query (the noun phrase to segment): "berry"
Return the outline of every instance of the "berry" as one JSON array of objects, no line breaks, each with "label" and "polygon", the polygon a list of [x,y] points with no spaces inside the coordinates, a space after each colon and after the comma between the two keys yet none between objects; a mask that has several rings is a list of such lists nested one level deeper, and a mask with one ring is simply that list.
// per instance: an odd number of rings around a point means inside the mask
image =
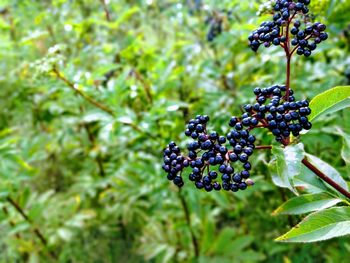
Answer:
[{"label": "berry", "polygon": [[216,181],[213,185],[214,190],[218,191],[221,190],[221,185],[217,182]]}]

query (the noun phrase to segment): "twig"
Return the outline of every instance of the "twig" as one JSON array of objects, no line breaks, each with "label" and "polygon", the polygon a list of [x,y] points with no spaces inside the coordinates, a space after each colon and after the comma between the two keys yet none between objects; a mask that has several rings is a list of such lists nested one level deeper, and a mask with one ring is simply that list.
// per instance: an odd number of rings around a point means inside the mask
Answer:
[{"label": "twig", "polygon": [[67,86],[73,90],[91,104],[97,107],[110,115],[114,117],[115,116],[113,111],[109,108],[106,106],[101,104],[90,97],[81,91],[82,90],[77,89],[73,83],[67,79],[54,67],[53,69],[53,73],[55,74],[57,78],[63,81]]},{"label": "twig", "polygon": [[[17,202],[10,197],[7,197],[7,200],[16,210],[28,223],[32,225],[33,223],[33,222],[20,206],[20,205],[16,203]],[[47,240],[43,235],[40,230],[36,226],[33,231],[43,245],[47,248],[47,244],[48,244]],[[49,251],[50,255],[55,259],[57,259],[57,258],[56,254],[52,251]]]},{"label": "twig", "polygon": [[[5,215],[8,216],[9,216],[9,213],[6,207],[4,206],[2,209]],[[9,223],[11,227],[15,227],[17,225],[12,221],[10,219]],[[21,234],[17,233],[15,235],[17,239],[20,239],[20,235]]]},{"label": "twig", "polygon": [[105,14],[106,20],[109,22],[111,22],[111,16],[106,3],[105,0],[100,0],[101,3],[103,7]]},{"label": "twig", "polygon": [[[56,76],[56,77],[62,81],[70,88],[75,91],[78,95],[82,97],[91,104],[107,113],[113,117],[115,117],[115,115],[113,111],[105,105],[101,104],[82,92],[81,90],[75,88],[74,84],[69,80],[64,77],[56,68],[53,68],[53,72]],[[153,139],[157,139],[157,136],[156,136],[149,132],[145,131],[144,131],[136,125],[132,123],[126,122],[121,122],[123,121],[119,122],[124,125],[129,126],[136,131],[140,132],[140,133],[144,134]]]}]

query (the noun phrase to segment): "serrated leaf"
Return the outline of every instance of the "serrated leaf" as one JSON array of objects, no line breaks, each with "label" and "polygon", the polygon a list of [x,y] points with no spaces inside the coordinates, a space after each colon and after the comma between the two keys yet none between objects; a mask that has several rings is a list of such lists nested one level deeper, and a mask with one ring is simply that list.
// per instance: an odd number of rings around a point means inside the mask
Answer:
[{"label": "serrated leaf", "polygon": [[313,242],[325,240],[350,234],[350,207],[338,207],[336,208],[332,208],[313,213],[303,219],[300,223],[285,234],[277,238],[276,241],[287,242]]},{"label": "serrated leaf", "polygon": [[350,106],[350,86],[339,86],[326,91],[318,95],[312,99],[310,103],[310,107],[312,111],[311,115],[309,116],[309,120],[312,120],[319,116],[323,114],[334,112],[345,108]]},{"label": "serrated leaf", "polygon": [[309,194],[300,196],[290,199],[279,207],[273,212],[274,215],[285,214],[302,214],[317,211],[319,211],[333,206],[343,201],[341,199],[335,198],[330,195],[325,193],[319,194]]},{"label": "serrated leaf", "polygon": [[288,188],[289,189],[296,194],[298,194],[294,186],[293,178],[301,173],[301,162],[304,157],[304,148],[302,143],[300,143],[296,145],[291,145],[284,148],[278,147],[273,147],[272,152],[274,156],[274,160],[269,164],[275,167],[273,167],[276,173],[273,176],[273,180],[276,185],[280,187]]},{"label": "serrated leaf", "polygon": [[[348,190],[348,186],[345,180],[344,179],[336,169],[327,163],[317,157],[310,154],[306,154],[307,157],[310,163],[311,163],[324,173],[344,189]],[[329,186],[331,188],[330,189],[334,190],[333,188]],[[327,186],[329,185],[327,184],[326,184]]]}]

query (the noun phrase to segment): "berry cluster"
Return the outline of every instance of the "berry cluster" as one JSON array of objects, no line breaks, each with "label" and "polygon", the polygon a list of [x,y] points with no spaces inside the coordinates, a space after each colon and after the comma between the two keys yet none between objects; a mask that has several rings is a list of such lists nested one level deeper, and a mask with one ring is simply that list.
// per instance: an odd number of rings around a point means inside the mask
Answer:
[{"label": "berry cluster", "polygon": [[296,101],[293,95],[293,90],[289,90],[289,94],[287,99],[286,86],[275,85],[271,87],[260,89],[262,88],[255,88],[254,93],[256,96],[256,104],[248,104],[243,108],[251,115],[256,117],[250,120],[250,122],[255,121],[249,125],[257,124],[261,127],[267,127],[276,138],[277,142],[282,142],[287,141],[291,134],[294,136],[298,136],[303,129],[307,130],[311,129],[311,124],[308,120],[307,116],[311,113],[308,100]]},{"label": "berry cluster", "polygon": [[181,154],[180,148],[177,146],[175,142],[170,142],[165,150],[164,149],[163,155],[163,159],[164,163],[162,167],[164,171],[168,173],[167,178],[172,181],[176,186],[181,187],[185,184],[184,183],[182,177],[178,174],[182,171],[184,167],[188,167],[189,164],[187,159],[183,156]]},{"label": "berry cluster", "polygon": [[[312,25],[308,25],[304,30],[300,30],[300,26],[301,24],[299,20],[298,20],[294,22],[294,27],[291,28],[291,34],[295,36],[290,43],[294,46],[298,46],[297,50],[297,54],[300,55],[304,55],[305,57],[309,57],[313,51],[317,48],[317,45],[328,38],[328,33],[324,32],[326,29],[326,25],[317,22]],[[312,42],[309,40],[313,40]]]},{"label": "berry cluster", "polygon": [[[245,190],[248,185],[253,185],[253,181],[249,179],[250,175],[251,164],[247,160],[253,153],[255,137],[249,134],[249,129],[243,129],[243,124],[235,117],[232,118],[229,124],[235,128],[225,136],[221,136],[216,132],[207,133],[207,126],[209,120],[208,116],[197,115],[195,119],[190,120],[185,131],[185,135],[193,139],[187,147],[189,151],[188,157],[181,156],[178,148],[174,143],[170,143],[164,152],[164,163],[163,168],[168,174],[168,179],[171,180],[180,187],[184,184],[178,173],[182,171],[184,167],[190,166],[193,170],[189,175],[189,180],[194,182],[197,189],[204,189],[208,192],[214,190],[218,191],[222,189],[227,191],[231,190],[235,192],[239,190]],[[237,162],[243,163],[243,171],[236,171],[232,164]],[[234,149],[229,151],[226,146],[227,141]],[[218,174],[221,174],[222,183],[218,182]]]},{"label": "berry cluster", "polygon": [[260,27],[252,32],[249,36],[248,38],[250,42],[250,46],[252,50],[256,52],[259,48],[262,43],[266,47],[272,46],[270,45],[272,44],[277,46],[282,43],[286,42],[286,37],[282,35],[281,34],[281,29],[279,25],[275,22],[269,21],[270,22],[265,22],[261,23]]},{"label": "berry cluster", "polygon": [[[235,192],[239,190],[244,190],[250,185],[254,185],[253,181],[249,179],[251,167],[249,160],[254,151],[256,138],[250,132],[252,129],[260,127],[267,128],[271,131],[277,141],[287,145],[291,135],[298,136],[303,129],[310,130],[312,126],[307,117],[311,113],[308,100],[296,101],[291,89],[287,91],[286,86],[275,85],[267,88],[255,88],[254,93],[256,97],[256,103],[252,104],[246,104],[244,107],[245,113],[242,114],[240,118],[234,116],[230,119],[229,126],[233,128],[226,136],[220,136],[216,131],[207,133],[208,116],[197,115],[195,119],[190,120],[185,131],[185,135],[193,140],[187,146],[189,152],[187,157],[182,155],[178,146],[172,141],[164,151],[164,161],[163,168],[168,174],[167,178],[180,188],[184,185],[181,175],[184,168],[191,167],[192,171],[189,175],[189,180],[194,182],[197,189],[204,189],[208,192],[214,190],[218,191],[222,189]],[[236,163],[242,164],[242,170],[234,166]],[[232,150],[227,149],[226,143],[231,146]],[[218,180],[219,174],[221,174],[221,185]]]},{"label": "berry cluster", "polygon": [[310,12],[307,6],[309,5],[311,1],[309,0],[299,0],[295,1],[291,0],[276,0],[276,2],[274,6],[274,11],[276,12],[274,16],[274,20],[283,22],[290,18],[291,16],[297,12],[300,12],[305,15]]},{"label": "berry cluster", "polygon": [[[251,164],[248,160],[254,151],[256,138],[250,133],[253,128],[266,128],[274,135],[276,140],[284,145],[289,145],[291,135],[297,137],[303,129],[308,130],[312,127],[307,116],[311,114],[308,100],[296,101],[293,90],[289,88],[290,84],[290,67],[287,67],[287,86],[276,85],[266,88],[255,88],[254,93],[256,97],[256,103],[244,105],[244,112],[239,118],[234,116],[230,120],[229,125],[233,129],[225,136],[221,136],[216,132],[207,132],[207,125],[210,117],[199,115],[188,122],[185,135],[193,140],[186,146],[189,152],[187,157],[182,155],[178,146],[172,141],[164,151],[164,161],[163,168],[168,174],[168,179],[173,181],[175,185],[182,187],[184,183],[181,174],[185,167],[191,167],[192,171],[189,175],[189,180],[193,182],[198,189],[203,189],[208,192],[223,190],[236,192],[240,190],[244,190],[250,185],[254,184],[250,177]],[[256,52],[262,43],[267,47],[271,45],[280,45],[285,49],[288,62],[295,51],[298,55],[310,56],[312,51],[316,49],[317,45],[328,38],[325,25],[320,23],[308,24],[302,31],[300,20],[294,20],[296,15],[305,15],[309,12],[308,7],[310,0],[275,0],[273,21],[263,22],[257,30],[253,31],[249,38],[251,48]],[[222,30],[222,19],[217,26],[213,21],[208,36],[208,41],[212,41]],[[289,49],[291,45],[295,46],[293,50]],[[290,44],[290,36],[294,36]]]},{"label": "berry cluster", "polygon": [[253,51],[256,52],[262,44],[266,47],[273,45],[277,46],[281,45],[285,50],[289,45],[290,38],[290,34],[294,36],[291,43],[299,55],[303,55],[307,57],[311,55],[312,51],[316,49],[318,44],[327,39],[328,37],[327,33],[325,33],[326,26],[318,22],[313,24],[306,24],[305,29],[301,29],[301,24],[300,20],[294,20],[294,26],[292,26],[293,20],[301,15],[302,21],[306,21],[305,17],[309,12],[308,5],[310,4],[310,0],[276,0],[273,9],[273,21],[266,21],[261,23],[260,27],[252,32],[248,37],[250,46]]}]

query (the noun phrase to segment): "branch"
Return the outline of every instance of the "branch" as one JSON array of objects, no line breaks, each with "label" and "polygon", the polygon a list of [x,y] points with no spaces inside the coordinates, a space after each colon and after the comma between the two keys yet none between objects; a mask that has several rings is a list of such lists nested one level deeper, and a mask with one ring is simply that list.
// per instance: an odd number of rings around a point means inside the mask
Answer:
[{"label": "branch", "polygon": [[[24,219],[26,221],[30,224],[31,224],[32,226],[33,222],[20,206],[16,203],[17,202],[10,197],[7,197],[7,200],[16,210]],[[33,231],[34,231],[35,234],[44,246],[45,247],[47,248],[47,244],[48,244],[47,240],[43,235],[39,229],[35,227]],[[50,251],[50,255],[55,259],[57,259],[57,258],[56,254],[52,251]]]},{"label": "branch", "polygon": [[105,0],[100,0],[101,3],[103,7],[105,14],[106,20],[109,22],[111,22],[111,16],[106,3]]},{"label": "branch", "polygon": [[[91,104],[107,113],[113,117],[115,117],[115,115],[113,111],[105,105],[101,104],[82,92],[81,90],[75,88],[75,86],[71,81],[67,79],[55,68],[53,68],[53,72],[57,78],[64,82],[67,86],[76,92],[76,94],[77,94],[83,98]],[[140,132],[140,133],[144,134],[153,139],[157,139],[157,136],[156,136],[149,132],[145,131],[144,131],[136,125],[132,123],[125,122],[121,122],[121,124],[128,126],[129,126],[136,131]]]},{"label": "branch", "polygon": [[80,90],[76,88],[74,84],[63,76],[56,68],[53,68],[53,72],[56,76],[56,77],[64,82],[70,88],[76,92],[76,94],[80,95],[82,97],[91,104],[97,107],[110,115],[114,117],[115,116],[113,111],[109,108],[107,106],[103,105],[96,101],[92,98],[85,94]]},{"label": "branch", "polygon": [[330,185],[335,189],[346,197],[350,199],[350,192],[343,188],[336,182],[322,172],[307,160],[306,156],[302,161],[303,164],[309,169],[313,172],[321,179]]},{"label": "branch", "polygon": [[[2,209],[5,215],[8,216],[9,216],[8,209],[4,206]],[[11,227],[15,227],[17,225],[12,221],[10,219],[9,223]],[[15,235],[17,239],[20,239],[20,235],[21,234],[17,233]]]}]

